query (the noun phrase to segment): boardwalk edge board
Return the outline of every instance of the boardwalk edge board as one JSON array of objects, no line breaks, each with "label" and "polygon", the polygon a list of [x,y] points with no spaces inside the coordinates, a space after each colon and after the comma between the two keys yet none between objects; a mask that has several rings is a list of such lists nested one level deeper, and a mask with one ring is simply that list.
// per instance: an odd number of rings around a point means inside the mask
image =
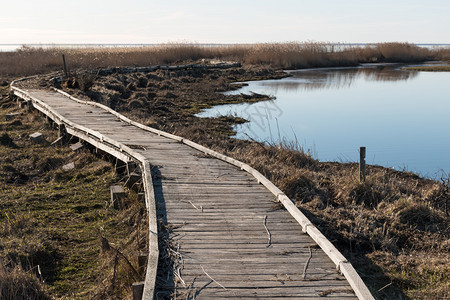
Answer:
[{"label": "boardwalk edge board", "polygon": [[[354,268],[332,243],[326,238],[280,189],[255,169],[244,163],[193,142],[187,139],[143,125],[128,118],[102,104],[91,101],[85,101],[78,99],[59,89],[51,88],[56,92],[70,99],[79,103],[98,107],[114,115],[124,122],[144,130],[182,143],[211,156],[236,166],[252,175],[256,180],[267,188],[282,204],[301,226],[303,232],[308,234],[321,248],[329,257],[347,280],[359,299],[375,299]],[[146,158],[123,144],[104,136],[98,132],[74,123],[61,116],[49,106],[20,88],[15,87],[13,83],[36,77],[32,76],[11,82],[11,90],[16,96],[32,103],[35,108],[51,118],[58,124],[63,124],[69,134],[76,136],[87,141],[100,149],[109,153],[124,161],[137,160],[142,164],[145,198],[149,220],[149,254],[144,289],[143,299],[153,299],[156,277],[156,272],[159,252],[158,251],[157,228],[155,198],[150,170],[150,165]]]}]

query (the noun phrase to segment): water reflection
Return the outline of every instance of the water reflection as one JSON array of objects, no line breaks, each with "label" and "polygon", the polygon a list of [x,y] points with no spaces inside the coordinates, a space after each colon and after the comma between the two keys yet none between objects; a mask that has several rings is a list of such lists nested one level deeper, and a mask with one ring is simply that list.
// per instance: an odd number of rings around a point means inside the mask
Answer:
[{"label": "water reflection", "polygon": [[386,65],[382,66],[366,66],[359,68],[350,68],[314,70],[294,71],[289,72],[292,77],[278,81],[272,80],[261,82],[261,86],[271,89],[276,93],[281,89],[286,92],[294,92],[302,90],[329,89],[340,89],[349,88],[358,80],[363,78],[367,81],[389,81],[393,82],[400,81],[406,81],[414,78],[418,75],[418,71],[405,71],[401,70],[399,65]]}]

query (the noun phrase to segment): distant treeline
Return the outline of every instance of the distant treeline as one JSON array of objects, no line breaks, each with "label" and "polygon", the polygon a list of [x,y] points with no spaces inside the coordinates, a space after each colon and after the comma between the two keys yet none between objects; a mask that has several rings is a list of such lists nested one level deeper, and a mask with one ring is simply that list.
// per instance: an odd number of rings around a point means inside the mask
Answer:
[{"label": "distant treeline", "polygon": [[176,44],[172,43],[152,46],[130,47],[97,47],[75,48],[40,48],[24,46],[15,51],[9,52],[0,52],[0,76],[23,76],[62,70],[62,54],[65,54],[66,59],[69,69],[74,70],[80,68],[102,68],[116,66],[145,66],[163,64],[173,64],[198,61],[202,59],[213,59],[253,64],[262,64],[289,69],[324,67],[355,66],[361,63],[402,62],[420,62],[428,60],[450,60],[450,48],[427,48],[407,43],[385,43],[361,45],[355,45],[311,42],[305,43],[290,42],[292,43],[271,43],[240,45],[223,45],[211,47],[206,45],[186,44]]}]

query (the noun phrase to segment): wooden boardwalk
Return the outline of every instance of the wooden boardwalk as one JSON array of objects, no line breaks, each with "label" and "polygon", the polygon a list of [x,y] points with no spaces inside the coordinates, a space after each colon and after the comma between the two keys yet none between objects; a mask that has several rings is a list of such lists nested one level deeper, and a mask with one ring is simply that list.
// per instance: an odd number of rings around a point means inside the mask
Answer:
[{"label": "wooden boardwalk", "polygon": [[168,274],[156,283],[155,299],[163,299],[173,293],[180,299],[262,298],[312,299],[319,298],[358,299],[346,278],[337,271],[336,264],[302,228],[286,209],[279,209],[277,197],[247,172],[229,163],[213,157],[178,141],[147,131],[122,121],[116,116],[99,107],[75,102],[57,92],[45,90],[26,90],[28,94],[49,106],[53,111],[74,123],[100,133],[104,136],[136,151],[148,160],[152,168],[153,185],[157,217],[169,230],[168,238],[174,251],[178,252],[177,275]]}]

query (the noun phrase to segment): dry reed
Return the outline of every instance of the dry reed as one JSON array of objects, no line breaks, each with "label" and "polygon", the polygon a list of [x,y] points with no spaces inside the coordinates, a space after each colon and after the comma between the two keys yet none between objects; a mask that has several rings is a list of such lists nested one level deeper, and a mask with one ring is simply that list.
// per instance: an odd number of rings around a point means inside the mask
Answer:
[{"label": "dry reed", "polygon": [[69,70],[74,70],[80,68],[98,68],[116,66],[143,66],[163,64],[169,64],[207,59],[231,60],[251,64],[267,64],[275,67],[288,68],[303,68],[341,66],[352,66],[366,62],[414,62],[428,60],[448,59],[450,55],[449,49],[429,49],[406,43],[385,43],[363,46],[352,46],[327,43],[310,42],[306,43],[292,42],[288,43],[273,43],[242,45],[232,45],[206,46],[194,44],[164,44],[152,46],[132,47],[122,47],[46,48],[33,48],[25,46],[13,52],[0,52],[0,76],[18,76],[39,74],[62,70],[62,54],[65,55]]}]

